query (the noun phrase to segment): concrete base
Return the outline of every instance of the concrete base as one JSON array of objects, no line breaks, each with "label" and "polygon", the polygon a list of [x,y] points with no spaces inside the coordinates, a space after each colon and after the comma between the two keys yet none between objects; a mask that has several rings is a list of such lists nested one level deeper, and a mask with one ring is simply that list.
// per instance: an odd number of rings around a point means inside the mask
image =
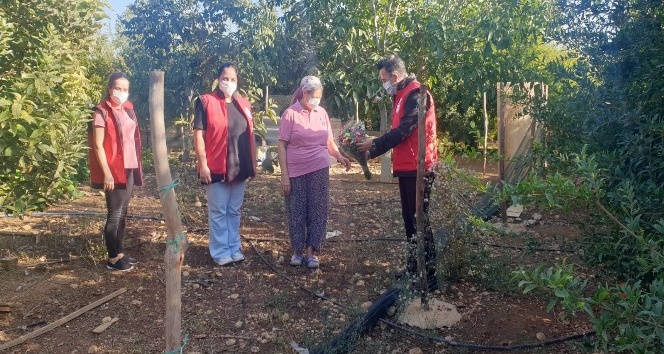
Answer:
[{"label": "concrete base", "polygon": [[457,310],[455,306],[437,299],[429,299],[429,310],[421,310],[421,303],[419,298],[416,298],[405,304],[405,307],[399,318],[399,322],[414,327],[425,329],[433,329],[447,327],[451,327],[461,320],[461,315]]}]

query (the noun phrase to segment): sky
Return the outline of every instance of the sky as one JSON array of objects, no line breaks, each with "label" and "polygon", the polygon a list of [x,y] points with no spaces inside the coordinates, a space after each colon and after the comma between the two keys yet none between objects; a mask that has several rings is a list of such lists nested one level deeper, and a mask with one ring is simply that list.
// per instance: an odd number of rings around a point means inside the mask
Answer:
[{"label": "sky", "polygon": [[110,19],[109,21],[108,19],[106,25],[109,26],[109,31],[114,28],[115,20],[117,16],[123,13],[128,5],[135,0],[106,0],[109,4],[111,8],[110,9],[106,9],[106,13]]}]

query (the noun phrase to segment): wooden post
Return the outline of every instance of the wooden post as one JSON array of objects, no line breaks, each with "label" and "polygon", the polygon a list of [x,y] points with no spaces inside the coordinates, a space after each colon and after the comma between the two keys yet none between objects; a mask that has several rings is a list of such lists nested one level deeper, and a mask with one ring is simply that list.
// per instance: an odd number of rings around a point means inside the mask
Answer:
[{"label": "wooden post", "polygon": [[176,350],[181,347],[181,269],[184,258],[184,253],[187,243],[183,233],[174,187],[168,163],[164,118],[164,71],[153,71],[150,75],[149,104],[155,172],[167,229],[165,257],[165,274],[166,294],[165,325],[166,351]]},{"label": "wooden post", "polygon": [[270,107],[269,106],[269,86],[265,86],[265,98],[264,111],[266,112],[268,111]]},{"label": "wooden post", "polygon": [[190,152],[189,143],[191,136],[191,122],[193,121],[193,117],[194,113],[193,112],[194,108],[192,104],[194,93],[193,89],[190,89],[189,95],[187,96],[188,100],[187,102],[186,117],[188,124],[182,129],[183,135],[183,139],[182,143],[183,147],[183,151],[181,159],[183,161],[189,161]]},{"label": "wooden post", "polygon": [[[505,134],[506,136],[505,127],[505,117],[503,97],[503,90],[505,86],[503,83],[497,83],[497,93],[498,139],[499,163],[499,186],[502,190],[503,185],[505,183]],[[505,201],[500,203],[500,210],[503,223],[507,223],[507,205]]]},{"label": "wooden post", "polygon": [[421,308],[425,310],[429,310],[428,299],[428,286],[426,266],[425,247],[425,225],[426,225],[424,209],[425,168],[426,128],[425,118],[427,111],[427,85],[423,84],[420,87],[420,95],[418,105],[419,109],[418,114],[418,159],[417,170],[416,193],[416,224],[417,232],[416,236],[417,243],[418,269],[421,292]]},{"label": "wooden post", "polygon": [[483,113],[484,119],[484,151],[483,172],[483,176],[484,176],[486,172],[487,156],[488,134],[489,123],[488,119],[487,106],[487,96],[485,91],[483,94],[483,109],[484,115]]},{"label": "wooden post", "polygon": [[[389,182],[392,180],[392,176],[391,155],[392,151],[390,150],[382,155],[381,156],[381,171],[379,180],[382,182]],[[378,105],[381,119],[380,124],[380,131],[381,135],[386,133],[389,131],[388,118],[388,113],[386,108],[384,102],[379,102]]]},{"label": "wooden post", "polygon": [[181,161],[186,161],[184,156],[187,150],[187,146],[186,141],[187,143],[187,138],[184,125],[180,125],[179,128],[180,133],[181,137],[182,150]]}]

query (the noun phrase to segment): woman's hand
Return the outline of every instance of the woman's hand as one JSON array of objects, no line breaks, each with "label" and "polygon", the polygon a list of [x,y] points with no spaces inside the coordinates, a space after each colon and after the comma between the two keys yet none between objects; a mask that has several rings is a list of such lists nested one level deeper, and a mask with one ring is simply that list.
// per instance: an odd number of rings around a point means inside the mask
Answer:
[{"label": "woman's hand", "polygon": [[281,185],[282,191],[285,197],[288,198],[290,194],[291,189],[290,180],[288,176],[282,176],[281,179]]},{"label": "woman's hand", "polygon": [[349,171],[351,167],[351,163],[349,159],[344,156],[341,155],[339,159],[337,159],[338,162],[342,164],[345,168],[345,171]]},{"label": "woman's hand", "polygon": [[114,190],[114,179],[111,174],[105,174],[104,177],[104,190]]},{"label": "woman's hand", "polygon": [[211,182],[211,174],[210,170],[208,166],[201,166],[199,173],[199,176],[201,183],[206,184],[212,183]]}]

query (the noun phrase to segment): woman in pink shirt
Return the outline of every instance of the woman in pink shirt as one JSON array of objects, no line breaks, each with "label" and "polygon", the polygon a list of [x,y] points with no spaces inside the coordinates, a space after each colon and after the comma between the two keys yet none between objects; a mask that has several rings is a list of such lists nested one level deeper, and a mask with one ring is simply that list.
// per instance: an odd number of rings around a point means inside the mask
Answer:
[{"label": "woman in pink shirt", "polygon": [[350,170],[350,161],[341,154],[333,138],[329,117],[324,109],[319,106],[322,97],[323,89],[320,79],[314,76],[306,76],[301,81],[300,87],[294,96],[292,104],[282,115],[279,130],[278,152],[281,169],[281,186],[284,194],[289,226],[289,231],[293,252],[290,262],[292,266],[299,266],[306,262],[308,269],[317,269],[320,261],[315,254],[320,251],[328,220],[330,155]]},{"label": "woman in pink shirt", "polygon": [[106,96],[96,108],[93,114],[88,137],[90,146],[89,157],[91,184],[93,188],[103,189],[107,207],[107,218],[104,230],[104,237],[108,254],[107,269],[117,271],[130,271],[138,261],[123,253],[123,241],[125,234],[125,227],[128,209],[134,186],[142,186],[141,140],[138,122],[131,102],[127,101],[129,93],[129,81],[123,72],[115,72],[109,76]]}]

